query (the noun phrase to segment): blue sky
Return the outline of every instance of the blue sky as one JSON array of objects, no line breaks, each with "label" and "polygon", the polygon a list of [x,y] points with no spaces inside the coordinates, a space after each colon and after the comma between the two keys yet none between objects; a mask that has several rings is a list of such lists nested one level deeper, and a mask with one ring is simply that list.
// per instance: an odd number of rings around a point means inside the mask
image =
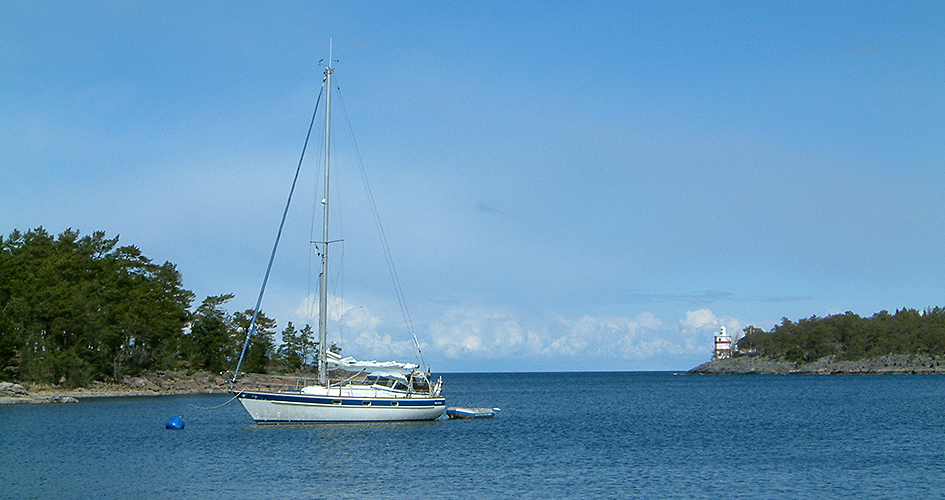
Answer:
[{"label": "blue sky", "polygon": [[[336,76],[427,363],[438,371],[682,370],[709,359],[713,333],[722,325],[737,331],[750,324],[768,329],[782,319],[944,305],[945,194],[945,6],[937,2],[561,2],[4,2],[0,7],[0,233],[43,226],[51,232],[105,230],[156,261],[173,261],[197,297],[233,292],[232,311],[253,307],[318,89],[329,38],[333,39]],[[370,221],[343,122],[336,121],[336,166],[341,191],[353,193],[338,206],[337,237],[345,239],[343,285],[331,290],[343,313],[332,332],[355,357],[414,359]],[[304,322],[313,185],[310,181],[293,210],[263,309],[281,321]]]}]

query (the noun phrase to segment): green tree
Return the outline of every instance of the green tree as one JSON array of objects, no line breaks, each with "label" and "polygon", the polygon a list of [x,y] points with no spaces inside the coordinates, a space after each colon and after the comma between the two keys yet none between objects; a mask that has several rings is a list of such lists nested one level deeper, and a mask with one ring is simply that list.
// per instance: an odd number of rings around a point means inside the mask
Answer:
[{"label": "green tree", "polygon": [[203,369],[214,372],[221,372],[232,368],[231,364],[236,356],[238,347],[237,328],[231,315],[223,308],[224,304],[233,298],[234,294],[225,294],[217,296],[208,296],[193,313],[189,334],[185,335],[181,350],[183,355],[189,362],[192,369]]},{"label": "green tree", "polygon": [[308,363],[317,357],[318,347],[317,343],[313,339],[313,332],[311,326],[307,324],[300,330],[297,330],[290,321],[281,333],[282,343],[276,351],[277,358],[285,371],[294,372],[300,371]]},{"label": "green tree", "polygon": [[739,342],[739,349],[750,354],[801,362],[806,362],[832,355],[844,360],[856,360],[891,354],[923,354],[933,356],[945,355],[945,311],[939,307],[927,309],[923,312],[913,309],[903,308],[892,314],[883,310],[866,319],[851,312],[820,318],[816,316],[792,322],[786,318],[768,333],[753,327],[745,330],[746,334]]},{"label": "green tree", "polygon": [[281,334],[282,343],[277,350],[277,357],[283,369],[290,372],[296,372],[301,368],[303,360],[303,347],[302,343],[301,332],[297,331],[290,320]]},{"label": "green tree", "polygon": [[24,233],[14,230],[7,239],[0,237],[0,352],[1,376],[39,382],[61,383],[68,386],[83,385],[94,379],[118,379],[126,375],[133,375],[172,359],[180,332],[186,321],[192,293],[182,288],[180,275],[172,263],[155,264],[135,246],[118,246],[118,237],[108,238],[100,230],[84,237],[70,228],[54,238],[41,227]]},{"label": "green tree", "polygon": [[[257,315],[255,331],[251,337],[242,368],[245,372],[267,373],[273,360],[274,350],[274,335],[277,324],[275,320],[267,317],[261,310]],[[245,339],[248,332],[254,311],[250,309],[242,313],[236,313],[232,316],[240,338]]]},{"label": "green tree", "polygon": [[307,324],[299,331],[299,341],[301,348],[302,367],[309,363],[313,363],[313,360],[317,358],[318,342],[315,340],[313,331],[311,325]]}]

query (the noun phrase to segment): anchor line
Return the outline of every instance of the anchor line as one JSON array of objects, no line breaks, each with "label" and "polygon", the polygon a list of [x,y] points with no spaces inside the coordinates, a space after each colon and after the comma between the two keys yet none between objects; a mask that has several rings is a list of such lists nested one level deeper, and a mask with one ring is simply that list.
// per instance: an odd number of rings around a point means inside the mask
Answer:
[{"label": "anchor line", "polygon": [[181,418],[183,418],[184,414],[189,409],[192,407],[202,410],[214,410],[225,406],[230,403],[234,400],[238,398],[244,392],[240,390],[240,392],[236,394],[229,400],[222,404],[210,407],[204,407],[190,403],[189,403],[185,409],[181,414]]}]

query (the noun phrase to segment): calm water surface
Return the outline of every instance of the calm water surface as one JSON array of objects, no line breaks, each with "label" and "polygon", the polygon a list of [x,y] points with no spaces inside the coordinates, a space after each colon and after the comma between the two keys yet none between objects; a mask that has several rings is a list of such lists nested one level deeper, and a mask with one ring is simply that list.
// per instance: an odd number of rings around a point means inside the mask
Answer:
[{"label": "calm water surface", "polygon": [[502,407],[493,420],[382,424],[342,424],[291,426],[256,426],[237,401],[213,411],[187,409],[184,431],[164,430],[165,421],[191,404],[211,406],[226,402],[230,396],[177,396],[83,400],[79,404],[0,407],[0,498],[397,498],[474,498],[878,498],[941,498],[945,489],[945,376],[678,376],[668,373],[572,373],[564,374],[444,374],[447,405]]}]

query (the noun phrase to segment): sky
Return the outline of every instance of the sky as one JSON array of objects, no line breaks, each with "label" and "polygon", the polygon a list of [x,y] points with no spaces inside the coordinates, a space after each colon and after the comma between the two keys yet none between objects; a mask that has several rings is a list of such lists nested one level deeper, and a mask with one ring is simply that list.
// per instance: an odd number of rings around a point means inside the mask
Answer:
[{"label": "sky", "polygon": [[[751,325],[767,330],[782,321],[851,311],[866,317],[883,310],[945,306],[945,91],[945,5],[940,2],[335,2],[222,2],[0,2],[0,234],[32,229],[104,231],[159,263],[174,262],[197,299],[233,292],[228,310],[241,311],[254,306],[319,91],[331,42],[336,91],[332,132],[332,239],[332,304],[331,338],[356,358],[416,360],[371,218],[357,160],[364,167],[425,363],[442,372],[637,370],[686,370],[710,359],[714,334],[724,325],[731,334]],[[313,231],[324,125],[316,125],[262,308],[282,326],[311,321]]]}]

